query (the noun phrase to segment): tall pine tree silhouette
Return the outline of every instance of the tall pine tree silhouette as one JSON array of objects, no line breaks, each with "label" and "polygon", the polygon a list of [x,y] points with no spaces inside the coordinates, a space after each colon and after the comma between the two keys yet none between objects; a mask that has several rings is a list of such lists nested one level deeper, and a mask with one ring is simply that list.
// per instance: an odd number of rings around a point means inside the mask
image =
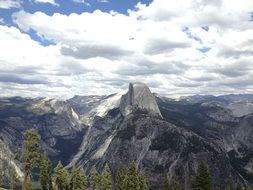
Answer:
[{"label": "tall pine tree silhouette", "polygon": [[197,170],[197,174],[192,184],[192,189],[195,190],[211,190],[211,179],[209,171],[208,166],[203,163],[200,163]]}]

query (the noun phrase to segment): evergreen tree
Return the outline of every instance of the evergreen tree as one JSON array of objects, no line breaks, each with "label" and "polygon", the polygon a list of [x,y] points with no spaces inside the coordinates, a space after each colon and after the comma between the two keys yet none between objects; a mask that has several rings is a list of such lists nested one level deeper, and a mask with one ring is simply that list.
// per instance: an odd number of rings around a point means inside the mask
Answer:
[{"label": "evergreen tree", "polygon": [[230,186],[226,186],[225,189],[226,190],[230,190],[231,189]]},{"label": "evergreen tree", "polygon": [[24,167],[24,178],[22,188],[24,190],[29,190],[30,186],[30,178],[31,170],[36,167],[39,167],[40,159],[40,142],[39,135],[36,129],[27,129],[24,135],[23,155],[22,156]]},{"label": "evergreen tree", "polygon": [[91,172],[91,177],[90,175],[91,179],[91,185],[93,190],[98,190],[102,189],[100,187],[101,182],[100,184],[101,177],[99,173],[97,171],[95,167],[94,166]]},{"label": "evergreen tree", "polygon": [[53,189],[52,184],[52,165],[50,159],[49,159],[47,154],[44,154],[42,158],[42,160],[40,164],[40,174],[39,179],[40,177],[40,182],[42,190],[51,190]]},{"label": "evergreen tree", "polygon": [[68,172],[63,166],[60,161],[59,163],[58,161],[58,163],[54,170],[54,174],[53,177],[55,185],[57,190],[68,190],[68,182],[69,176]]},{"label": "evergreen tree", "polygon": [[0,170],[0,187],[2,185],[4,174],[2,170]]},{"label": "evergreen tree", "polygon": [[146,178],[145,178],[144,174],[141,173],[140,172],[138,177],[139,179],[139,184],[140,190],[148,190],[149,188]]},{"label": "evergreen tree", "polygon": [[243,190],[241,183],[237,183],[236,190]]},{"label": "evergreen tree", "polygon": [[208,167],[203,163],[201,163],[198,167],[197,174],[194,180],[192,185],[192,189],[197,190],[211,190],[211,179]]},{"label": "evergreen tree", "polygon": [[173,177],[171,184],[171,189],[174,190],[181,190],[181,187],[179,181],[178,182],[177,178]]},{"label": "evergreen tree", "polygon": [[123,190],[127,189],[125,187],[125,183],[127,175],[127,168],[123,166],[119,167],[119,168],[117,172],[116,179],[116,189],[119,190]]},{"label": "evergreen tree", "polygon": [[161,190],[171,190],[170,187],[169,181],[167,176],[168,175],[164,174],[162,180],[162,185]]},{"label": "evergreen tree", "polygon": [[86,177],[85,173],[83,169],[79,169],[79,176],[78,174],[80,181],[79,179],[80,184],[79,182],[80,186],[79,184],[80,190],[86,190],[88,188],[88,184],[87,175]]},{"label": "evergreen tree", "polygon": [[106,164],[103,170],[101,177],[101,190],[111,190],[112,188],[112,179],[110,169],[107,163]]},{"label": "evergreen tree", "polygon": [[137,168],[135,163],[133,163],[135,162],[131,163],[128,169],[127,175],[125,183],[125,188],[129,190],[140,190],[140,187],[138,173]]},{"label": "evergreen tree", "polygon": [[73,167],[70,174],[70,180],[69,189],[72,190],[86,190],[88,188],[88,184],[87,179],[83,170],[82,169],[78,169],[74,167]]}]

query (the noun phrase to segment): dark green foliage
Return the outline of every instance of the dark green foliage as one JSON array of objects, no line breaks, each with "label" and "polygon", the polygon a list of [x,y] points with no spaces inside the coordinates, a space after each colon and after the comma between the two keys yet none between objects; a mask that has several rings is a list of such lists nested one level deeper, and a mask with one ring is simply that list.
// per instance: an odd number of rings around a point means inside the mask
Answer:
[{"label": "dark green foliage", "polygon": [[121,168],[120,166],[117,172],[116,179],[116,189],[119,190],[125,190],[125,183],[127,176],[127,168],[125,166],[121,166]]},{"label": "dark green foliage", "polygon": [[171,185],[171,190],[181,190],[181,187],[179,181],[178,182],[177,178],[173,177],[172,181],[170,187]]},{"label": "dark green foliage", "polygon": [[110,169],[108,165],[109,164],[106,164],[101,175],[101,190],[111,190],[112,188],[112,179]]},{"label": "dark green foliage", "polygon": [[170,187],[169,181],[167,175],[165,175],[167,174],[163,175],[162,181],[162,185],[161,190],[171,190]]},{"label": "dark green foliage", "polygon": [[54,171],[53,180],[55,184],[57,190],[68,190],[68,182],[69,176],[68,172],[63,166],[60,161],[55,168]]},{"label": "dark green foliage", "polygon": [[147,190],[149,189],[148,184],[144,175],[139,173],[137,169],[136,165],[134,162],[130,164],[126,172],[124,179],[124,183],[122,184],[123,188],[123,189],[134,190]]},{"label": "dark green foliage", "polygon": [[36,129],[29,129],[25,131],[24,139],[23,152],[22,156],[24,167],[24,178],[22,188],[24,190],[29,190],[30,188],[30,183],[29,185],[30,179],[31,170],[36,167],[39,167],[40,159],[40,142],[39,135]]},{"label": "dark green foliage", "polygon": [[124,140],[131,140],[132,137],[135,136],[135,126],[133,125],[128,124],[127,127],[117,132],[116,137],[119,138],[120,138]]},{"label": "dark green foliage", "polygon": [[149,189],[147,181],[143,173],[139,173],[138,180],[139,178],[139,182],[140,190],[148,190]]},{"label": "dark green foliage", "polygon": [[197,174],[192,184],[192,189],[197,190],[211,190],[211,179],[209,171],[208,166],[203,163],[201,163],[198,167]]},{"label": "dark green foliage", "polygon": [[39,135],[36,129],[29,129],[25,131],[24,142],[23,159],[23,160],[30,168],[39,167],[40,159],[40,140]]},{"label": "dark green foliage", "polygon": [[0,172],[0,186],[2,185],[3,177],[4,177],[4,173],[1,169]]},{"label": "dark green foliage", "polygon": [[51,190],[53,189],[52,184],[52,165],[50,160],[49,159],[47,154],[44,154],[41,161],[40,168],[40,174],[39,179],[40,177],[40,182],[42,190]]},{"label": "dark green foliage", "polygon": [[162,185],[161,190],[181,190],[181,187],[179,182],[176,177],[173,177],[171,183],[169,181],[167,175],[164,175],[162,181]]},{"label": "dark green foliage", "polygon": [[94,167],[91,172],[91,176],[89,177],[91,177],[90,182],[91,180],[91,186],[93,190],[100,190],[101,179],[101,175],[97,172],[96,168]]},{"label": "dark green foliage", "polygon": [[70,179],[69,186],[69,190],[86,190],[88,187],[87,177],[85,175],[84,171],[82,169],[78,169],[74,167],[73,167],[71,171],[70,177],[69,181]]},{"label": "dark green foliage", "polygon": [[243,188],[241,184],[242,183],[237,183],[236,190],[243,190]]},{"label": "dark green foliage", "polygon": [[138,176],[138,171],[135,163],[131,163],[128,169],[127,176],[125,183],[125,188],[129,190],[139,190],[140,188]]}]

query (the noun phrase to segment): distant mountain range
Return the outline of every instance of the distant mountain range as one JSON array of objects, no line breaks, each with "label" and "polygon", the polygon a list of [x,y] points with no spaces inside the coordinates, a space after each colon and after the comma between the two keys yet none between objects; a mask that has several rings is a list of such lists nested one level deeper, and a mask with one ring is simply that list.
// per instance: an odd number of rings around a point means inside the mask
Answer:
[{"label": "distant mountain range", "polygon": [[[0,144],[1,148],[0,155],[0,168],[5,165],[7,159],[22,149],[23,133],[27,128],[34,128],[38,129],[41,139],[43,150],[47,151],[54,164],[59,159],[68,167],[74,166],[83,167],[88,174],[94,165],[100,172],[106,162],[110,165],[113,175],[120,165],[135,161],[140,169],[144,172],[149,181],[151,189],[158,189],[161,185],[162,176],[166,174],[171,178],[176,175],[184,189],[189,189],[191,181],[196,173],[197,167],[200,162],[205,162],[209,166],[214,185],[223,188],[228,184],[240,181],[246,186],[253,182],[253,94],[214,96],[203,96],[199,95],[182,97],[178,100],[169,99],[152,93],[146,85],[141,83],[131,83],[125,91],[107,96],[77,96],[65,101],[46,98],[26,98],[18,97],[0,98]],[[16,162],[7,162],[7,164],[14,165],[21,178],[23,173],[19,170],[20,164]]]}]

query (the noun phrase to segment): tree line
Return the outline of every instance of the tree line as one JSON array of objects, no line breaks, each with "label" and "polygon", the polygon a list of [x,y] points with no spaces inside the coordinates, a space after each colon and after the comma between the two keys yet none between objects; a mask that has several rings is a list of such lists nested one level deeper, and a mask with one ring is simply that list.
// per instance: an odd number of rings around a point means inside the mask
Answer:
[{"label": "tree line", "polygon": [[[22,183],[22,190],[31,190],[31,178],[34,173],[38,173],[38,180],[40,184],[40,189],[45,190],[85,190],[89,189],[94,190],[109,190],[113,189],[120,190],[149,190],[149,184],[143,173],[139,171],[135,163],[133,162],[126,166],[119,167],[114,178],[112,177],[109,165],[106,163],[101,173],[100,174],[94,166],[92,169],[89,176],[87,176],[82,168],[73,167],[69,170],[64,167],[60,161],[58,163],[54,169],[47,153],[41,153],[40,138],[36,129],[27,129],[24,135],[24,139],[22,155],[23,171],[24,176]],[[203,163],[200,163],[197,170],[197,173],[191,185],[191,190],[209,190],[213,189],[212,184],[211,176],[207,165]],[[172,180],[169,180],[168,176],[164,174],[162,181],[161,190],[181,190],[182,188],[176,177],[172,177]],[[18,181],[17,175],[13,167],[10,172],[10,189],[20,189],[20,184]],[[236,190],[243,190],[243,187],[239,182],[236,186]],[[0,185],[3,178],[3,174],[0,170]],[[230,185],[224,189],[227,190],[231,190]]]},{"label": "tree line", "polygon": [[[25,131],[24,136],[23,149],[22,153],[23,173],[24,175],[21,184],[19,182],[17,178],[15,178],[15,183],[10,183],[11,189],[20,189],[20,185],[23,190],[31,190],[31,184],[33,174],[38,174],[38,180],[40,185],[39,189],[46,190],[85,190],[89,189],[94,190],[111,190],[115,185],[115,188],[121,190],[125,189],[134,190],[147,190],[149,189],[147,181],[144,175],[139,172],[134,162],[126,166],[122,166],[118,171],[116,175],[116,180],[112,180],[111,171],[109,165],[106,163],[101,173],[99,173],[95,167],[93,167],[89,176],[86,176],[84,170],[80,168],[73,167],[69,170],[64,167],[60,161],[58,163],[54,169],[51,162],[46,153],[41,153],[40,140],[39,134],[36,129],[29,129]],[[0,170],[0,183],[1,181],[3,174]],[[16,176],[15,170],[12,170],[15,174]]]}]

